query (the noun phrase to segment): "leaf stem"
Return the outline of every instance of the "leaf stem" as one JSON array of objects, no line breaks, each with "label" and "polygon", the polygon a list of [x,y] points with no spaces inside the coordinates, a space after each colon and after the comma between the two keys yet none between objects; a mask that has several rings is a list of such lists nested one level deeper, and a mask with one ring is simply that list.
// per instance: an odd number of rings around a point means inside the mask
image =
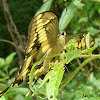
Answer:
[{"label": "leaf stem", "polygon": [[100,54],[96,54],[94,55],[80,55],[76,58],[82,58],[93,57],[98,57],[99,59],[100,55]]}]

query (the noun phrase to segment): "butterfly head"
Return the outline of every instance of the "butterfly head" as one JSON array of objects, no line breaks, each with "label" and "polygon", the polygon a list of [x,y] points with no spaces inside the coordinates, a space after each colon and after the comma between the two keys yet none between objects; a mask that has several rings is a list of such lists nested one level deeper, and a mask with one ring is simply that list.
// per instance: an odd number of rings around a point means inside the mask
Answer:
[{"label": "butterfly head", "polygon": [[68,36],[64,30],[61,30],[60,33],[60,35],[64,36],[65,38],[68,37]]},{"label": "butterfly head", "polygon": [[58,36],[62,49],[63,49],[64,45],[65,45],[65,41],[66,33],[65,31],[61,31],[59,35]]}]

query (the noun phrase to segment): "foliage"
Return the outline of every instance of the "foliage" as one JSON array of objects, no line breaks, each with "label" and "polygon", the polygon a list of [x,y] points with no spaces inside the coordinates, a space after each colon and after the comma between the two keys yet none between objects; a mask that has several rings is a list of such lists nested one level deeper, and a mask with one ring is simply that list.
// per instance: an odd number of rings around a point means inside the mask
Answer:
[{"label": "foliage", "polygon": [[[37,100],[42,100],[42,98],[48,97],[49,100],[56,100],[56,96],[58,100],[81,100],[79,99],[86,100],[90,99],[93,100],[99,100],[100,98],[100,90],[99,92],[100,86],[99,87],[100,79],[100,73],[99,75],[100,67],[100,61],[98,60],[95,61],[91,63],[92,60],[100,57],[98,54],[96,57],[92,55],[91,54],[96,47],[86,49],[85,51],[73,51],[73,40],[69,41],[69,47],[65,49],[69,52],[67,53],[57,54],[53,55],[53,57],[58,56],[62,59],[60,61],[58,64],[50,63],[50,67],[54,70],[52,70],[46,74],[45,78],[42,81],[41,79],[37,81],[36,85],[32,86],[31,84],[33,80],[33,76],[32,78],[31,76],[29,81],[30,88],[34,91],[33,95],[36,95]],[[68,35],[72,34],[88,32],[92,35],[94,36],[96,42],[99,46],[100,48],[100,21],[99,17],[100,13],[100,3],[95,1],[85,0],[57,0],[52,2],[52,0],[48,0],[48,2],[44,4],[43,5],[37,12],[46,11],[47,11],[51,8],[51,10],[55,12],[60,20],[59,23],[59,30],[63,30],[64,29],[67,31]],[[22,0],[15,1],[9,0],[8,5],[9,3],[9,8],[13,17],[14,21],[17,26],[20,33],[22,34],[26,34],[28,25],[33,15],[40,6],[40,4],[36,1],[27,1],[23,2]],[[2,89],[1,87],[6,88],[13,80],[13,74],[17,71],[18,67],[9,68],[12,66],[12,62],[14,62],[14,57],[16,53],[12,53],[5,58],[0,58],[0,82],[4,82],[0,84],[0,90]],[[20,88],[15,88],[13,87],[8,91],[6,96],[3,96],[0,100],[5,99],[3,100],[13,99],[17,100],[18,99],[26,100],[30,100],[33,98],[31,96],[25,97],[28,91],[28,88],[24,88],[18,87]],[[9,39],[10,37],[8,33],[7,28],[5,25],[5,20],[2,16],[1,18],[3,18],[2,24],[0,30],[1,33],[6,33],[7,31],[7,35],[3,34],[2,34],[0,38]],[[82,64],[78,65],[79,63],[74,60],[75,58],[80,57],[85,53],[86,54],[90,54],[91,56],[85,60],[81,59],[80,58],[80,62],[82,62]],[[0,55],[3,56],[7,55],[9,53],[4,53],[4,52],[8,47],[3,44],[2,44],[0,48],[3,47],[2,52]],[[66,62],[67,65],[64,71],[64,67],[63,67]],[[66,68],[71,71],[69,75],[67,71]],[[98,49],[94,51],[94,53],[98,53]],[[33,68],[40,62],[38,62],[31,68]],[[13,52],[13,48],[8,51]],[[35,72],[31,70],[31,75]],[[71,66],[69,63],[72,62]],[[51,5],[51,1],[53,5],[52,4],[52,8]],[[63,80],[61,84],[61,82],[62,78]],[[1,77],[5,77],[6,78],[1,78]],[[32,12],[32,16],[30,16],[31,14]],[[49,80],[49,82],[45,81]],[[85,64],[90,63],[87,65]],[[67,11],[66,9],[67,6]],[[24,27],[22,26],[25,25]],[[82,72],[79,71],[81,70]]]},{"label": "foliage", "polygon": [[[13,19],[17,27],[19,32],[22,36],[23,40],[25,40],[25,37],[26,36],[27,36],[28,30],[28,26],[31,20],[34,16],[35,13],[39,8],[42,4],[42,0],[39,0],[39,3],[34,0],[29,1],[25,1],[25,2],[22,0],[7,0],[7,1],[11,15],[12,15],[12,19]],[[11,37],[9,31],[8,33],[7,25],[4,14],[2,5],[1,4],[1,0],[0,1],[0,21],[1,19],[0,24],[0,39],[3,39],[12,41]],[[15,49],[11,44],[1,42],[0,45],[0,57],[5,57],[10,53],[16,50]],[[6,50],[5,50],[6,48],[10,48]],[[6,51],[5,52],[5,53],[2,52]],[[24,36],[22,35],[26,35],[25,36]]]},{"label": "foliage", "polygon": [[[15,73],[16,72],[18,71],[18,67],[13,67],[15,66],[14,62],[15,64],[14,57],[16,54],[16,52],[14,52],[12,53],[5,58],[0,58],[0,90],[7,88],[13,81],[14,77],[12,77]],[[28,100],[30,98],[31,100],[31,97],[28,97],[25,99],[23,95],[26,95],[29,90],[28,88],[24,88],[18,87],[17,89],[16,87],[11,89],[8,91],[6,98],[5,96],[2,96],[2,98],[0,98],[0,100],[4,99],[2,100],[7,100],[9,96],[10,99],[14,99],[15,98],[17,100],[20,98],[24,99],[22,100]],[[19,94],[15,96],[16,97],[11,96],[17,94],[15,93]],[[11,66],[12,68],[13,69],[10,68]],[[13,78],[10,78],[11,77]]]},{"label": "foliage", "polygon": [[0,58],[0,76],[5,77],[5,79],[3,78],[4,79],[0,79],[1,82],[4,81],[10,77],[7,77],[11,75],[19,68],[14,68],[8,72],[7,71],[8,76],[7,74],[6,76],[6,72],[12,64],[13,59],[16,54],[15,52],[13,53],[12,53],[9,55],[4,59],[5,58]]}]

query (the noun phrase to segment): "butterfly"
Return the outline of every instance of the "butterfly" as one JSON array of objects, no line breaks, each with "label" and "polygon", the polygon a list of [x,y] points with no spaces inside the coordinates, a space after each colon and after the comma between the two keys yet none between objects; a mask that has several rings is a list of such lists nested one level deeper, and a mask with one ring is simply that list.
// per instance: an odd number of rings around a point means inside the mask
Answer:
[{"label": "butterfly", "polygon": [[[56,52],[61,52],[59,51],[63,50],[64,44],[65,46],[65,41],[64,36],[60,35],[58,37],[58,21],[57,17],[54,13],[50,12],[45,12],[41,13],[33,18],[29,26],[28,31],[28,40],[27,45],[25,51],[25,59],[23,64],[20,70],[19,69],[19,73],[18,76],[17,76],[12,84],[2,92],[0,94],[1,97],[9,88],[14,86],[17,85],[21,84],[26,77],[29,72],[29,71],[34,63],[41,59],[43,57],[47,57],[54,54]],[[51,58],[47,59],[45,59],[43,63],[43,66],[38,70],[34,73],[34,76],[39,75],[39,76],[46,73],[49,69],[49,62],[53,59]]]},{"label": "butterfly", "polygon": [[[85,38],[83,34],[81,34],[74,36],[70,36],[66,38],[64,34],[59,34],[58,25],[58,20],[56,15],[52,12],[46,11],[48,12],[45,12],[41,13],[34,17],[30,23],[29,27],[28,28],[28,39],[24,54],[25,55],[25,59],[23,64],[20,70],[18,75],[15,79],[13,83],[2,92],[0,93],[0,97],[11,87],[15,86],[16,85],[20,85],[26,77],[27,75],[30,71],[34,63],[38,61],[42,58],[46,58],[52,55],[56,52],[60,52],[64,50],[64,47],[68,41],[69,40],[76,37],[78,37],[79,38],[76,38],[75,43],[76,44],[74,48],[82,48],[85,41]],[[49,62],[51,62],[53,58],[48,58],[43,61],[42,67],[41,67],[35,71],[34,76],[40,76],[44,74],[45,75],[49,70]],[[90,41],[93,42],[93,39]],[[82,41],[80,44],[80,40]],[[84,48],[86,47],[84,44]]]}]

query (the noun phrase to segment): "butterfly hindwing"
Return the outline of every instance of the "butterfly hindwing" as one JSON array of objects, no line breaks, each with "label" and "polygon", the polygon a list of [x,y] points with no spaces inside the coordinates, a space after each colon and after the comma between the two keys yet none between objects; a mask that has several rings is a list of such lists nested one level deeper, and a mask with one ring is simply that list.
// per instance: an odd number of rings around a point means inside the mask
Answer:
[{"label": "butterfly hindwing", "polygon": [[[86,49],[87,45],[86,44],[86,35],[88,34],[84,33],[82,34],[77,34],[71,35],[65,38],[67,39],[65,39],[66,45],[64,47],[65,49],[67,45],[68,47],[68,42],[70,39],[74,39],[74,50],[82,50]],[[90,37],[89,44],[91,48],[94,44],[94,39],[90,34]]]}]

